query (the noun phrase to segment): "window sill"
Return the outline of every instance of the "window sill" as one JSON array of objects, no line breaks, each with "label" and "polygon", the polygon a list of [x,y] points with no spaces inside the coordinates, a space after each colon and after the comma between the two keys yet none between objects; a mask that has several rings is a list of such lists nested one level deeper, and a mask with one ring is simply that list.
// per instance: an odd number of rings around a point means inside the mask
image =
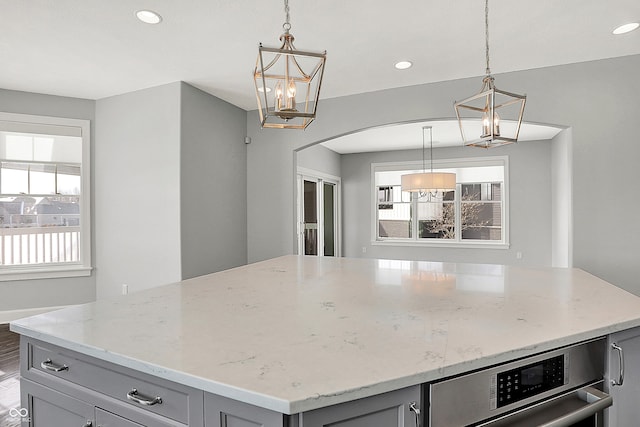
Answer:
[{"label": "window sill", "polygon": [[458,248],[481,249],[495,249],[504,250],[509,249],[510,245],[509,243],[499,242],[459,242],[437,241],[418,241],[408,240],[386,239],[384,240],[376,240],[371,242],[371,246],[391,246],[414,247],[446,248]]},{"label": "window sill", "polygon": [[87,267],[79,265],[64,265],[60,266],[54,266],[38,267],[30,266],[18,267],[14,266],[8,267],[0,267],[0,282],[9,281],[43,279],[68,278],[73,277],[86,277],[92,275],[92,267]]}]

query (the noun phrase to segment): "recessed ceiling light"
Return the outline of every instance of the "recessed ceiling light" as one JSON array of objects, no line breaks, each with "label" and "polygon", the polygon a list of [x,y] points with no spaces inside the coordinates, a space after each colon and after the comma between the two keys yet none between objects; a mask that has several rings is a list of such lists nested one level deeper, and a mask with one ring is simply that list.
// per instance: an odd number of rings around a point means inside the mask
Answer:
[{"label": "recessed ceiling light", "polygon": [[408,61],[400,61],[395,64],[395,68],[401,70],[407,69],[411,67],[412,66],[412,62]]},{"label": "recessed ceiling light", "polygon": [[632,31],[640,27],[640,23],[634,22],[635,23],[630,23],[622,25],[613,30],[612,34],[618,35],[627,33]]},{"label": "recessed ceiling light", "polygon": [[162,17],[157,13],[153,11],[149,10],[140,10],[136,12],[136,17],[141,21],[148,24],[157,24],[161,22],[162,21]]},{"label": "recessed ceiling light", "polygon": [[[257,90],[264,93],[265,91],[265,89],[263,87],[259,87]],[[271,88],[267,87],[266,90],[267,94],[268,93],[271,92]]]}]

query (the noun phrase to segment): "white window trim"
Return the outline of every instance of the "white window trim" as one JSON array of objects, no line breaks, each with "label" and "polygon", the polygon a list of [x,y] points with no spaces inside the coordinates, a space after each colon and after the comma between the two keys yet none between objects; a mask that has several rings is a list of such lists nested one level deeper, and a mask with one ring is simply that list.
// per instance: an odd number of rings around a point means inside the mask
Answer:
[{"label": "white window trim", "polygon": [[40,125],[71,127],[79,128],[82,140],[82,163],[81,167],[82,201],[80,208],[81,214],[81,253],[82,261],[78,263],[72,263],[36,265],[0,266],[0,282],[6,281],[90,276],[92,271],[91,246],[91,215],[90,206],[91,202],[90,183],[90,144],[90,120],[53,117],[0,112],[0,121],[7,122],[12,122],[19,126],[31,127],[35,129]]},{"label": "white window trim", "polygon": [[460,167],[504,166],[504,174],[502,212],[504,220],[504,240],[499,242],[483,241],[454,242],[434,239],[411,240],[407,239],[378,239],[377,234],[377,210],[378,198],[375,176],[375,172],[422,169],[423,165],[422,161],[386,162],[372,163],[370,176],[371,206],[370,210],[371,216],[371,246],[423,247],[456,248],[507,249],[510,247],[509,222],[509,166],[508,156],[491,156],[487,157],[479,157],[433,160],[433,170]]}]

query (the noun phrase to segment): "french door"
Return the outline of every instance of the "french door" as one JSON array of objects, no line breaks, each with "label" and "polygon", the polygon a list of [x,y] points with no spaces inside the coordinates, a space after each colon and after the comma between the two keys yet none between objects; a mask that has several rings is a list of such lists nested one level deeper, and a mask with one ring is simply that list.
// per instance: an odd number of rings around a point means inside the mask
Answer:
[{"label": "french door", "polygon": [[326,175],[299,167],[297,181],[297,215],[298,253],[306,255],[329,256],[340,256],[340,217],[339,213],[340,187],[340,178]]}]

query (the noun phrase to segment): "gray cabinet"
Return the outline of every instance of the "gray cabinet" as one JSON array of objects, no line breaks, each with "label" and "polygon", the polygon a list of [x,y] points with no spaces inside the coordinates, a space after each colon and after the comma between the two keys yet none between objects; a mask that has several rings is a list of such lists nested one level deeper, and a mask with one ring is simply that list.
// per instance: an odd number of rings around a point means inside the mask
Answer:
[{"label": "gray cabinet", "polygon": [[421,387],[418,385],[374,396],[306,412],[299,415],[300,419],[299,425],[307,427],[418,427],[419,423],[415,412],[410,409],[413,403],[417,409],[420,405]]},{"label": "gray cabinet", "polygon": [[46,387],[37,384],[27,380],[22,379],[21,384],[21,394],[22,404],[28,411],[29,422],[24,417],[22,425],[37,426],[50,426],[89,427],[93,426],[94,412],[94,407],[84,402]]},{"label": "gray cabinet", "polygon": [[289,424],[285,424],[285,419],[290,418],[283,414],[245,403],[208,393],[206,393],[204,406],[205,412],[205,427],[283,427]]},{"label": "gray cabinet", "polygon": [[[636,426],[640,417],[640,372],[640,327],[612,334],[609,338],[609,355],[608,366],[605,384],[609,393],[613,398],[613,405],[605,413],[606,426],[613,427]],[[612,381],[619,382],[620,370],[620,362],[619,351],[612,344],[620,348],[624,356],[624,380],[622,385],[613,385]]]},{"label": "gray cabinet", "polygon": [[[202,391],[106,362],[56,346],[23,337],[21,344],[21,375],[22,401],[32,415],[29,427],[72,426],[130,427],[137,426],[170,427],[203,427],[203,395]],[[77,424],[82,419],[85,423]]]},{"label": "gray cabinet", "polygon": [[82,354],[23,336],[21,344],[22,403],[29,411],[31,423],[23,423],[23,427],[49,427],[53,426],[80,427],[262,427],[419,427],[416,415],[411,406],[420,407],[421,389],[419,385],[298,414],[288,415],[209,393],[116,365]]},{"label": "gray cabinet", "polygon": [[143,425],[132,421],[117,415],[103,410],[99,408],[96,408],[95,413],[95,420],[98,427],[144,427]]}]

